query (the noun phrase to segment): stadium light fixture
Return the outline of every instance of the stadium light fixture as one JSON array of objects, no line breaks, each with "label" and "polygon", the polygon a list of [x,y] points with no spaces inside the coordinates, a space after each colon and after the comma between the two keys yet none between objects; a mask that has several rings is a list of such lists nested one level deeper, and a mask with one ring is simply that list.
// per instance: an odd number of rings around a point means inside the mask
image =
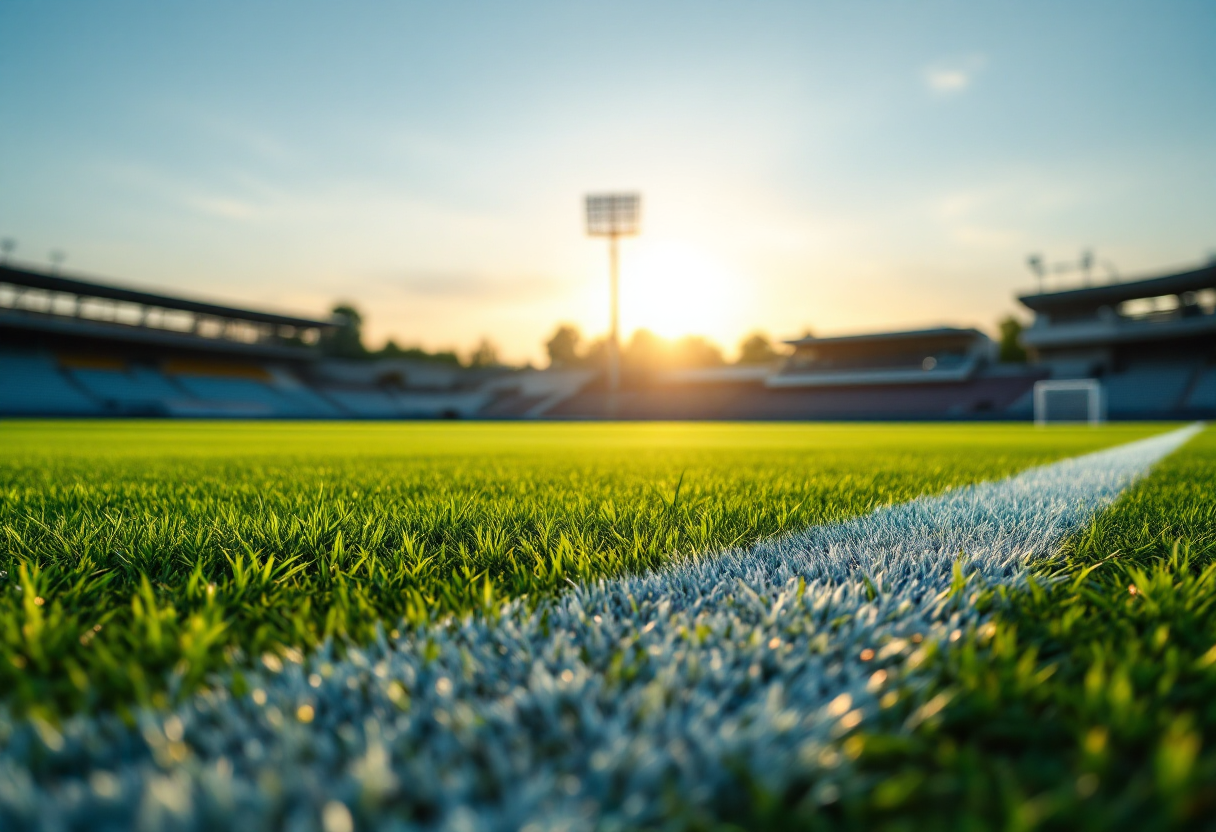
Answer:
[{"label": "stadium light fixture", "polygon": [[1044,292],[1044,280],[1048,274],[1069,274],[1077,272],[1081,273],[1084,286],[1092,286],[1092,270],[1095,265],[1099,265],[1106,271],[1109,281],[1114,282],[1119,280],[1118,270],[1109,259],[1098,260],[1091,248],[1081,251],[1080,257],[1075,261],[1065,261],[1049,264],[1042,254],[1034,253],[1027,256],[1026,265],[1038,280],[1040,293]]},{"label": "stadium light fixture", "polygon": [[615,410],[616,397],[620,383],[619,304],[619,262],[618,241],[621,237],[638,235],[640,228],[640,195],[633,193],[590,194],[586,198],[587,235],[594,237],[606,237],[609,242],[610,290],[610,329],[608,343],[608,385],[610,397],[610,409]]},{"label": "stadium light fixture", "polygon": [[1082,252],[1079,263],[1079,269],[1083,274],[1085,286],[1091,285],[1091,274],[1094,261],[1094,255],[1092,249],[1087,249]]},{"label": "stadium light fixture", "polygon": [[1038,280],[1038,286],[1040,295],[1043,290],[1043,282],[1045,274],[1045,263],[1041,254],[1033,253],[1027,256],[1027,265]]}]

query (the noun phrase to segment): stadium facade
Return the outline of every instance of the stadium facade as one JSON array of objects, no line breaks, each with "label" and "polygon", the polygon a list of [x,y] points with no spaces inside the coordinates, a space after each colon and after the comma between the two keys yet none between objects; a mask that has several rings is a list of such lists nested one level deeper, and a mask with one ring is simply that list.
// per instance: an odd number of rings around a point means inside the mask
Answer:
[{"label": "stadium facade", "polygon": [[0,414],[10,416],[146,416],[276,418],[445,418],[495,415],[495,408],[516,404],[521,416],[553,396],[555,384],[583,383],[583,379],[526,373],[504,385],[505,373],[468,371],[431,362],[402,359],[372,362],[325,358],[319,346],[340,322],[227,306],[0,265]]},{"label": "stadium facade", "polygon": [[1019,297],[1035,318],[1022,337],[1029,363],[1001,364],[993,341],[976,329],[950,327],[790,340],[791,355],[778,364],[661,372],[628,371],[616,395],[593,371],[475,370],[414,359],[344,360],[325,356],[320,346],[341,322],[232,307],[8,266],[0,266],[0,415],[314,418],[683,419],[1031,419],[1035,383],[1047,379],[1095,379],[1102,386],[1110,419],[1216,417],[1216,264],[1185,272]]},{"label": "stadium facade", "polygon": [[1033,361],[1058,379],[1098,379],[1103,389],[1110,418],[1210,418],[1216,414],[1216,264],[1197,269],[1129,281],[1019,297],[1020,302],[1034,313],[1034,321],[1021,338]]}]

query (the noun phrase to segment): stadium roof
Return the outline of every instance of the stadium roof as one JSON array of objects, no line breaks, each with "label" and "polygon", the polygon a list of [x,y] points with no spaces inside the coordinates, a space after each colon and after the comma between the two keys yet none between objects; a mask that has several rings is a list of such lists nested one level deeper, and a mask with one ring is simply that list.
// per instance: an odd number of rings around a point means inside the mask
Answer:
[{"label": "stadium roof", "polygon": [[794,346],[822,345],[844,343],[916,341],[928,338],[937,338],[957,336],[986,337],[983,333],[973,328],[938,327],[928,329],[872,333],[827,337],[808,336],[800,339],[786,340],[784,343]]},{"label": "stadium roof", "polygon": [[1199,269],[1160,276],[1142,278],[1103,285],[1055,292],[1039,293],[1021,296],[1017,299],[1029,309],[1038,312],[1068,308],[1094,308],[1142,298],[1172,295],[1216,287],[1216,263]]},{"label": "stadium roof", "polygon": [[252,310],[100,283],[4,265],[0,265],[0,282],[27,288],[138,304],[165,309],[185,311],[219,318],[301,328],[326,328],[334,326],[333,321],[313,319],[273,312]]}]

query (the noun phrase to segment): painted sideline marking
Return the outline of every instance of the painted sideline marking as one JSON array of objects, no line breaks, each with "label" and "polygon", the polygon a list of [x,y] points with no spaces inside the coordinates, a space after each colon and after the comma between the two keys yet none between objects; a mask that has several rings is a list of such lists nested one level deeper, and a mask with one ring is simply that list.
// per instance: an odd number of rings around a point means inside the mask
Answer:
[{"label": "painted sideline marking", "polygon": [[135,730],[113,718],[73,718],[62,728],[0,720],[0,827],[11,829],[105,825],[154,829],[295,827],[338,832],[355,816],[387,828],[390,817],[435,830],[584,829],[635,826],[670,816],[674,799],[683,812],[712,817],[751,800],[739,772],[770,795],[813,782],[810,800],[833,801],[848,767],[836,742],[871,716],[892,684],[915,686],[926,643],[946,640],[979,621],[971,602],[979,584],[1022,582],[1032,561],[1053,555],[1060,541],[1202,428],[1195,426],[1031,470],[998,482],[975,485],[636,577],[584,585],[530,613],[520,602],[508,603],[497,622],[470,618],[389,644],[385,641],[336,661],[323,651],[306,666],[289,662],[253,678],[254,694],[235,699],[224,689],[198,695],[173,713],[143,713]]}]

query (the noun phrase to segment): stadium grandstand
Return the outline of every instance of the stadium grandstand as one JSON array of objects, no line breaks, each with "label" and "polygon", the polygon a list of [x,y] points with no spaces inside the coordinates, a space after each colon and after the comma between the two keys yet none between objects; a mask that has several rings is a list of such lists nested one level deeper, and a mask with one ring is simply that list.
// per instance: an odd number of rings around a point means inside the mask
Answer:
[{"label": "stadium grandstand", "polygon": [[562,393],[553,386],[581,382],[581,378],[534,378],[538,373],[475,372],[418,360],[346,361],[325,357],[320,346],[341,322],[239,308],[5,265],[0,265],[0,414],[12,416],[146,416],[304,418],[447,418],[486,415],[528,415],[534,407]]},{"label": "stadium grandstand", "polygon": [[[1033,384],[1045,375],[1034,367],[997,365],[995,344],[979,330],[941,327],[914,331],[886,332],[822,338],[809,337],[785,342],[793,348],[793,354],[778,367],[729,367],[670,372],[628,379],[614,406],[620,418],[651,419],[715,418],[723,419],[1002,419],[1014,404],[1030,400]],[[549,415],[586,418],[609,410],[608,391],[591,386],[554,407]]]},{"label": "stadium grandstand", "polygon": [[1197,269],[1094,286],[1021,296],[1018,300],[1035,314],[1033,324],[1022,333],[1022,341],[1035,365],[1043,367],[1055,379],[1097,379],[1103,390],[1108,417],[1118,419],[1213,418],[1216,414],[1216,263]]},{"label": "stadium grandstand", "polygon": [[513,370],[501,367],[473,368],[407,357],[335,358],[323,346],[343,322],[239,308],[0,264],[0,416],[138,416],[403,419],[407,418],[560,419],[1029,419],[1033,416],[1034,386],[1041,380],[1092,380],[1101,387],[1108,417],[1118,419],[1216,418],[1216,265],[1162,276],[1020,296],[1019,301],[1034,313],[1033,324],[1021,333],[1030,363],[1001,364],[994,341],[978,329],[949,327],[789,340],[790,355],[778,363],[660,371],[627,367],[619,393],[611,397],[602,374],[592,369]]},{"label": "stadium grandstand", "polygon": [[605,390],[593,384],[551,409],[550,415],[586,419],[615,411],[618,418],[655,419],[1030,419],[1034,414],[1034,385],[1042,380],[1091,380],[1100,391],[1108,419],[1177,419],[1216,418],[1216,263],[1201,268],[1111,283],[1023,295],[1018,300],[1035,314],[1032,325],[1022,332],[1020,342],[1028,351],[1029,363],[999,363],[995,344],[979,330],[952,327],[791,340],[792,355],[776,367],[726,367],[638,376],[627,380],[613,407]]}]

